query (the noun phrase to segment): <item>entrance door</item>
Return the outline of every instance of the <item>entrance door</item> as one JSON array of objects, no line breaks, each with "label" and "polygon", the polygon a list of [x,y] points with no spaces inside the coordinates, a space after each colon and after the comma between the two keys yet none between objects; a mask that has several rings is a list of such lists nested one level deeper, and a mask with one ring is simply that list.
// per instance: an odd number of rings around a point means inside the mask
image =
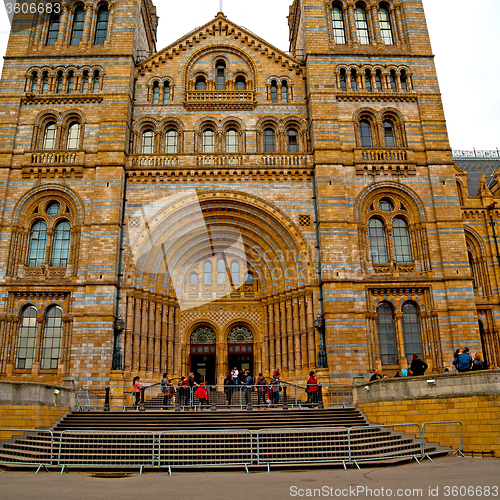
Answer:
[{"label": "entrance door", "polygon": [[209,385],[215,385],[215,378],[216,358],[215,354],[209,355],[193,355],[192,353],[191,358],[190,370],[194,373],[196,382],[205,382]]}]

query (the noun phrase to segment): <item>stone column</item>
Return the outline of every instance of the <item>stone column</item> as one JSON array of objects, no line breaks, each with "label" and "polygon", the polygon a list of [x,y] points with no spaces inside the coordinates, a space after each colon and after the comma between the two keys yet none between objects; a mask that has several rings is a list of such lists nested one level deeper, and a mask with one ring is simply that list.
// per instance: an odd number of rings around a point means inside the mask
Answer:
[{"label": "stone column", "polygon": [[134,316],[134,297],[127,293],[127,297],[126,299],[127,303],[126,322],[123,345],[124,349],[124,363],[123,367],[125,371],[132,371],[132,337]]},{"label": "stone column", "polygon": [[303,291],[301,291],[298,298],[299,302],[300,336],[300,343],[302,359],[302,368],[306,368],[309,366],[307,330],[306,300],[305,295]]},{"label": "stone column", "polygon": [[263,316],[262,318],[263,332],[262,355],[261,357],[262,361],[262,365],[261,369],[262,373],[266,374],[270,372],[269,363],[269,333],[268,316],[268,312],[267,301],[264,300],[264,306],[262,309]]},{"label": "stone column", "polygon": [[281,348],[281,365],[282,373],[286,368],[287,372],[289,370],[288,359],[287,321],[286,310],[286,306],[285,297],[281,294],[279,303],[280,311],[280,326]]},{"label": "stone column", "polygon": [[159,364],[160,373],[167,372],[171,377],[171,375],[168,371],[167,353],[168,315],[168,304],[164,301],[162,304],[161,314],[160,335],[160,342],[161,344],[160,349],[161,353],[160,357]]},{"label": "stone column", "polygon": [[276,365],[273,370],[272,366],[271,369],[273,371],[278,368],[281,370],[282,366],[281,345],[280,322],[280,312],[279,308],[280,304],[278,299],[275,299],[273,303],[274,307],[274,321],[275,343],[275,349]]},{"label": "stone column", "polygon": [[316,351],[317,347],[315,340],[314,315],[313,304],[313,296],[312,292],[308,292],[306,301],[307,309],[307,324],[308,346],[309,368],[316,368]]},{"label": "stone column", "polygon": [[287,293],[286,307],[287,313],[286,328],[288,347],[288,362],[289,374],[295,371],[294,341],[293,315],[292,310],[292,299],[291,294]]},{"label": "stone column", "polygon": [[401,366],[406,366],[407,362],[405,355],[404,342],[404,338],[402,326],[402,311],[397,309],[394,313],[396,333],[396,337],[398,346],[398,351],[399,357],[398,361]]},{"label": "stone column", "polygon": [[300,327],[300,320],[299,301],[297,292],[293,292],[292,295],[293,324],[293,343],[295,362],[295,370],[299,372],[302,368],[301,348]]},{"label": "stone column", "polygon": [[174,360],[175,358],[174,345],[175,317],[174,319],[175,313],[174,300],[169,297],[168,316],[167,343],[167,370],[171,375],[175,370],[174,366],[175,366]]},{"label": "stone column", "polygon": [[142,299],[135,297],[134,323],[133,338],[132,361],[132,370],[136,375],[139,371],[140,349],[140,338],[141,326],[142,304]]},{"label": "stone column", "polygon": [[271,300],[267,305],[267,309],[269,340],[269,364],[268,373],[271,374],[276,367],[275,343],[274,324],[274,306]]}]

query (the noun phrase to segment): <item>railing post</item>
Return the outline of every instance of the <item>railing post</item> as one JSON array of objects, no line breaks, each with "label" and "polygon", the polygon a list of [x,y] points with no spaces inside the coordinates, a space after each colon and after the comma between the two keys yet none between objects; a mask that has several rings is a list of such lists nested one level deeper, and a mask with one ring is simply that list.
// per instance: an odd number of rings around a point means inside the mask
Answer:
[{"label": "railing post", "polygon": [[105,396],[104,411],[110,411],[110,388],[111,387],[107,386],[105,388]]},{"label": "railing post", "polygon": [[216,399],[217,391],[217,385],[213,386],[213,391],[210,391],[210,395],[212,395],[212,400],[211,411],[217,411]]},{"label": "railing post", "polygon": [[318,408],[320,409],[324,409],[323,399],[322,390],[322,386],[320,385],[318,385]]},{"label": "railing post", "polygon": [[252,411],[253,410],[252,405],[252,391],[253,387],[251,386],[246,386],[245,389],[245,399],[247,399],[247,394],[248,396],[248,401],[246,405],[246,409],[250,411]]},{"label": "railing post", "polygon": [[141,395],[139,411],[145,411],[145,403],[144,399],[145,393],[145,388],[143,387],[141,387]]},{"label": "railing post", "polygon": [[287,388],[286,384],[283,388],[283,404],[282,409],[284,410],[288,410],[287,395]]},{"label": "railing post", "polygon": [[178,386],[176,389],[175,400],[175,411],[180,411],[180,400],[181,396],[180,394],[181,390]]}]

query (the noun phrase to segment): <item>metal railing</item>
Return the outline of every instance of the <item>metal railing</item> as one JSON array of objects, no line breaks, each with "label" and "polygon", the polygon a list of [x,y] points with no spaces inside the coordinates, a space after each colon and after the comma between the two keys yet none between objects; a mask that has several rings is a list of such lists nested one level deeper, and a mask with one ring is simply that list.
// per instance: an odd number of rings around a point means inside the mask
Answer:
[{"label": "metal railing", "polygon": [[[48,429],[33,429],[33,430],[17,428],[0,428],[0,463],[7,465],[31,465],[38,466],[36,473],[43,467],[48,467],[53,465],[53,456],[54,436],[52,430]],[[31,452],[19,450],[20,446],[18,442],[18,438],[28,439],[41,445],[46,444],[48,439],[50,443],[49,450],[39,450],[36,452]]]},{"label": "metal railing", "polygon": [[198,430],[164,431],[159,434],[158,443],[158,467],[168,467],[170,476],[172,467],[227,466],[243,465],[248,473],[248,465],[253,464],[253,446],[252,431],[245,429],[226,429],[222,430]]},{"label": "metal railing", "polygon": [[[422,424],[421,431],[421,442],[426,441],[430,443],[436,443],[443,447],[449,447],[453,455],[459,454],[464,458],[463,449],[463,430],[462,423],[458,421],[447,421],[445,422],[429,422]],[[423,454],[423,458],[427,458],[432,461],[429,453],[422,450]]]},{"label": "metal railing", "polygon": [[57,465],[62,466],[61,475],[67,466],[84,467],[94,466],[117,467],[125,467],[139,466],[141,474],[144,466],[155,466],[155,437],[153,432],[147,431],[112,431],[90,430],[63,430],[60,436]]},{"label": "metal railing", "polygon": [[494,150],[452,150],[452,156],[455,158],[479,158],[483,159],[492,158],[500,158],[500,153],[498,149]]}]

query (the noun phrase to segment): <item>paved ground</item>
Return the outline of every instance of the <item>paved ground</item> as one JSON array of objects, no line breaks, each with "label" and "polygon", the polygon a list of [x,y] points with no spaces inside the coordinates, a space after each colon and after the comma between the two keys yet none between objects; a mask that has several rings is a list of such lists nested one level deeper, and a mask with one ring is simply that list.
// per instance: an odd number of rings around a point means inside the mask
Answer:
[{"label": "paved ground", "polygon": [[428,461],[389,468],[364,468],[360,470],[332,470],[259,472],[247,474],[243,472],[190,472],[174,471],[172,477],[163,472],[147,472],[141,476],[137,473],[121,478],[92,477],[91,473],[72,472],[65,474],[41,472],[37,475],[32,472],[0,472],[0,500],[102,500],[107,499],[162,500],[233,500],[309,498],[354,498],[369,499],[373,498],[432,499],[500,499],[500,459],[447,457],[436,460],[434,465]]}]

